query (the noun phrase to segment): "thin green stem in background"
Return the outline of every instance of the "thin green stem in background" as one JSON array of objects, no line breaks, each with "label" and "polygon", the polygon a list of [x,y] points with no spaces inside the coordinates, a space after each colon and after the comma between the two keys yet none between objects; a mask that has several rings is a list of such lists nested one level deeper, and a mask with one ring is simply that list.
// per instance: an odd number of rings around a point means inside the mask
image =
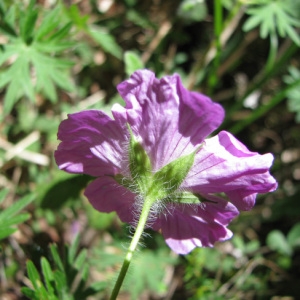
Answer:
[{"label": "thin green stem in background", "polygon": [[[227,110],[226,118],[222,125],[219,130],[222,130],[228,127],[228,123],[230,123],[232,119],[234,113],[242,108],[244,103],[244,100],[255,91],[261,88],[266,82],[277,74],[281,69],[286,67],[286,61],[300,48],[293,43],[290,47],[279,56],[272,65],[272,68],[266,69],[266,65],[259,74],[255,77],[247,90],[244,95],[240,97],[237,102],[233,105]],[[270,56],[268,60],[270,60]],[[235,125],[238,126],[238,124]]]},{"label": "thin green stem in background", "polygon": [[278,48],[278,38],[275,32],[270,35],[270,48],[268,58],[264,68],[264,72],[266,73],[270,72],[273,68],[276,60]]},{"label": "thin green stem in background", "polygon": [[277,94],[270,100],[268,104],[260,106],[259,108],[254,111],[246,118],[236,124],[229,129],[230,132],[234,134],[238,133],[248,125],[253,123],[258,119],[267,113],[274,107],[286,98],[287,92],[291,89],[300,84],[300,80],[297,80],[292,84],[288,86]]},{"label": "thin green stem in background", "polygon": [[[217,53],[216,44],[217,36],[219,36],[218,40],[220,43],[220,49],[224,46],[234,31],[237,27],[241,18],[242,18],[244,11],[241,1],[237,1],[230,11],[229,15],[227,17],[223,22],[223,13],[221,3],[220,1],[214,5],[218,6],[215,10],[216,15],[215,18],[215,38],[208,47],[206,55],[199,55],[199,59],[195,62],[188,77],[187,81],[187,85],[188,89],[194,89],[196,84],[198,84],[208,76],[205,76],[207,66],[210,64],[211,60],[215,58]],[[215,62],[218,68],[220,64],[220,60]],[[217,68],[215,71],[213,68],[212,74],[217,72]],[[226,30],[226,35],[222,36],[225,32]],[[214,53],[212,57],[212,52]],[[218,53],[221,54],[221,51]]]},{"label": "thin green stem in background", "polygon": [[149,199],[146,198],[144,203],[137,227],[129,247],[126,254],[124,261],[117,280],[114,287],[111,295],[110,300],[116,300],[120,290],[126,275],[134,253],[144,230],[144,228],[147,222],[149,213],[153,202]]},{"label": "thin green stem in background", "polygon": [[211,93],[217,83],[218,79],[217,78],[217,74],[216,70],[217,70],[220,63],[220,59],[222,47],[221,42],[221,35],[223,27],[223,20],[222,5],[221,0],[214,0],[214,28],[215,40],[216,54],[214,59],[213,66],[209,80],[208,85],[209,83],[209,92]]}]

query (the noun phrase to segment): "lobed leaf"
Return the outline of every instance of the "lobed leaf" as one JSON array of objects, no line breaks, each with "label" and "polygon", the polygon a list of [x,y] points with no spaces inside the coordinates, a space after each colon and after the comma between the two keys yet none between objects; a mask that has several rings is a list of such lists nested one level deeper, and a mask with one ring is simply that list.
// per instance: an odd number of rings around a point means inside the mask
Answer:
[{"label": "lobed leaf", "polygon": [[38,15],[38,9],[34,7],[35,3],[35,0],[31,0],[28,6],[25,10],[21,15],[20,24],[20,34],[25,43],[28,44],[32,41],[32,37]]},{"label": "lobed leaf", "polygon": [[120,46],[116,42],[114,37],[99,27],[98,27],[94,25],[88,28],[87,33],[102,47],[104,51],[110,53],[116,57],[116,58],[121,59],[122,57],[122,50]]},{"label": "lobed leaf", "polygon": [[243,26],[243,31],[248,31],[260,25],[260,36],[265,39],[267,36],[277,32],[279,36],[284,37],[288,36],[298,45],[300,45],[300,40],[299,35],[293,26],[300,27],[300,21],[294,17],[294,12],[289,2],[279,1],[269,1],[265,2],[262,2],[255,7],[251,7],[247,9],[247,12],[250,16]]},{"label": "lobed leaf", "polygon": [[40,23],[35,32],[35,36],[34,37],[36,41],[40,41],[44,39],[48,36],[54,31],[57,26],[59,22],[59,13],[61,9],[59,5],[56,5],[53,10],[52,10],[48,13],[45,16]]},{"label": "lobed leaf", "polygon": [[31,194],[29,195],[28,195],[19,200],[4,210],[5,211],[0,212],[0,222],[3,222],[4,220],[8,220],[13,217],[13,216],[19,212],[26,206],[31,202],[33,201],[34,197],[35,196]]}]

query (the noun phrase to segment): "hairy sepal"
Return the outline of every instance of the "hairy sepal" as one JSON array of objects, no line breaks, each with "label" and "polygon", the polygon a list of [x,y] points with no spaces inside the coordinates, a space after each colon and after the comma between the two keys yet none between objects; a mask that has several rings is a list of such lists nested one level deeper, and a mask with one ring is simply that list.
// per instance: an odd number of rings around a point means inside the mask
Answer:
[{"label": "hairy sepal", "polygon": [[150,159],[148,155],[141,145],[136,139],[132,132],[130,126],[128,125],[129,133],[130,133],[129,154],[130,170],[132,179],[137,185],[139,189],[142,194],[146,194],[148,190],[151,185],[152,179],[152,169]]},{"label": "hairy sepal", "polygon": [[188,155],[183,156],[171,162],[162,168],[157,172],[153,176],[153,180],[152,185],[148,191],[148,196],[157,200],[159,200],[167,198],[175,192],[180,186],[183,181],[186,177],[194,162],[196,151]]},{"label": "hairy sepal", "polygon": [[131,181],[119,175],[115,179],[122,185],[130,189],[134,186],[137,187],[137,192],[143,196],[146,201],[154,202],[160,200],[171,202],[186,204],[200,204],[200,196],[189,192],[183,192],[178,190],[181,184],[186,177],[194,162],[195,156],[198,149],[188,155],[182,156],[166,165],[155,173],[153,173],[150,158],[142,146],[137,140],[128,124],[128,129],[130,134],[129,151],[129,161],[130,163]]},{"label": "hairy sepal", "polygon": [[169,202],[174,202],[182,204],[199,204],[202,202],[204,202],[200,195],[199,194],[183,191],[185,192],[176,192],[169,196],[167,200]]}]

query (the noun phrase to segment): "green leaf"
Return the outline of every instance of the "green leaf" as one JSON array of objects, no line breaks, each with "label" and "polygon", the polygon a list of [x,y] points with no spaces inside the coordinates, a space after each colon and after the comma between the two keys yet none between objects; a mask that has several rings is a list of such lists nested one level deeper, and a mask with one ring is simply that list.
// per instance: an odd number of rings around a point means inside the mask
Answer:
[{"label": "green leaf", "polygon": [[144,67],[144,65],[139,55],[135,54],[137,53],[133,51],[126,51],[124,55],[125,70],[127,75],[129,76],[139,69],[143,69]]},{"label": "green leaf", "polygon": [[[4,101],[4,113],[8,114],[19,99],[25,96],[34,103],[36,93],[42,93],[53,102],[57,101],[56,87],[72,92],[75,88],[70,79],[69,70],[74,64],[68,60],[57,57],[61,52],[74,47],[75,43],[70,41],[70,31],[72,27],[72,23],[61,22],[59,17],[62,10],[62,5],[56,5],[52,11],[46,11],[43,18],[39,19],[39,26],[36,26],[36,21],[41,10],[37,7],[35,1],[32,0],[26,8],[22,10],[22,3],[17,6],[20,11],[20,18],[19,25],[20,37],[14,37],[10,36],[9,42],[4,46],[0,58],[1,65],[13,56],[13,63],[9,64],[0,71],[0,88],[6,87],[6,91]],[[15,9],[10,11],[9,23],[15,28],[17,27],[15,14]]]},{"label": "green leaf", "polygon": [[70,91],[74,89],[74,87],[70,81],[64,69],[68,68],[72,66],[72,62],[65,60],[50,57],[41,53],[34,51],[31,57],[33,65],[36,71],[37,79],[36,86],[36,90],[43,92],[54,104],[57,100],[57,97],[55,85],[60,86],[62,89]]},{"label": "green leaf", "polygon": [[50,35],[50,33],[54,31],[56,29],[57,25],[59,22],[60,13],[61,9],[59,5],[56,5],[54,8],[47,13],[41,22],[41,23],[37,28],[34,36],[35,40],[40,41],[46,37]]},{"label": "green leaf", "polygon": [[37,18],[38,16],[38,10],[34,7],[35,5],[35,0],[31,0],[30,3],[26,9],[24,13],[21,14],[20,25],[20,34],[26,44],[28,44],[33,40],[32,36]]},{"label": "green leaf", "polygon": [[250,16],[243,26],[243,31],[248,31],[256,27],[256,26],[260,26],[260,36],[264,38],[275,33],[282,37],[289,37],[300,47],[300,39],[299,35],[295,29],[293,28],[294,26],[299,27],[300,23],[298,19],[294,15],[294,11],[289,1],[264,1],[266,2],[257,3],[257,5],[253,7],[252,6],[248,7],[247,12]]},{"label": "green leaf", "polygon": [[183,0],[180,5],[177,12],[178,16],[189,22],[198,22],[202,21],[206,18],[207,14],[207,7],[205,1],[199,0]]},{"label": "green leaf", "polygon": [[[21,211],[21,210],[31,202],[33,201],[34,197],[34,195],[29,195],[24,197],[2,211],[0,213],[0,240],[7,237],[16,231],[18,229],[14,227],[30,218],[30,214],[26,213],[17,214]],[[1,203],[4,199],[7,192],[7,191],[3,190],[0,196],[0,201]]]},{"label": "green leaf", "polygon": [[[35,99],[34,90],[32,85],[30,73],[30,64],[28,58],[28,49],[25,45],[20,47],[20,53],[18,57],[11,67],[3,74],[9,81],[7,91],[4,100],[4,113],[8,114],[11,110],[16,101],[23,95],[25,95],[34,102]],[[1,82],[0,86],[2,86]]]},{"label": "green leaf", "polygon": [[68,250],[68,263],[73,266],[75,263],[76,254],[78,250],[79,244],[79,235],[77,235],[73,241],[70,248]]},{"label": "green leaf", "polygon": [[53,273],[51,269],[51,267],[48,261],[45,257],[42,257],[41,260],[41,264],[43,275],[46,285],[48,293],[53,296],[54,290],[52,284],[53,280],[54,282],[54,277]]},{"label": "green leaf", "polygon": [[5,16],[6,11],[7,13],[7,8],[5,3],[4,1],[0,1],[0,15],[3,19]]},{"label": "green leaf", "polygon": [[[24,294],[29,295],[34,299],[38,300],[42,299],[49,300],[58,300],[63,299],[63,300],[86,299],[87,297],[95,294],[97,290],[93,288],[86,288],[89,272],[89,265],[87,262],[87,249],[80,251],[77,256],[79,245],[79,237],[77,236],[70,247],[65,245],[65,255],[66,261],[63,263],[58,252],[56,245],[50,245],[50,249],[52,256],[54,270],[52,269],[48,260],[44,257],[41,258],[41,262],[42,276],[38,272],[34,265],[30,260],[27,264],[28,276],[32,284],[34,289],[33,291],[26,289],[24,290]],[[41,281],[41,277],[43,278],[44,282]]]},{"label": "green leaf", "polygon": [[[67,293],[67,287],[66,276],[63,272],[59,271],[55,271],[54,274],[54,279],[56,286],[56,290],[58,291],[59,295],[63,295]],[[61,297],[58,299],[62,299],[65,297]]]},{"label": "green leaf", "polygon": [[3,12],[2,21],[0,17],[0,31],[2,28],[3,33],[11,37],[16,37],[17,35],[15,28],[16,15],[17,3],[10,5],[10,7],[4,11]]},{"label": "green leaf", "polygon": [[290,256],[291,256],[292,252],[292,248],[291,247],[288,243],[285,237],[281,231],[277,230],[274,230],[270,232],[267,237],[267,243],[270,248],[271,249],[285,255]]},{"label": "green leaf", "polygon": [[36,299],[35,294],[35,292],[31,289],[27,287],[23,287],[22,286],[21,291],[24,295],[30,299],[34,299],[34,300]]},{"label": "green leaf", "polygon": [[75,263],[74,261],[74,265],[77,270],[81,270],[83,268],[87,258],[87,250],[85,249],[83,250],[82,250],[76,258]]},{"label": "green leaf", "polygon": [[127,9],[126,12],[126,19],[127,19],[131,22],[139,26],[140,27],[147,29],[147,28],[151,28],[155,29],[156,28],[155,24],[154,24],[147,18],[145,14],[142,14],[138,12],[134,9]]},{"label": "green leaf", "polygon": [[34,197],[35,196],[31,194],[29,195],[28,195],[19,200],[12,205],[7,208],[3,211],[1,211],[0,216],[0,222],[5,221],[3,220],[8,220],[13,216],[19,212],[31,202],[33,201]]},{"label": "green leaf", "polygon": [[73,26],[71,22],[70,22],[66,24],[61,28],[55,32],[50,36],[48,40],[52,42],[58,42],[62,39],[66,37],[69,33],[72,27]]},{"label": "green leaf", "polygon": [[247,19],[243,26],[243,30],[247,32],[251,30],[257,26],[261,23],[261,17],[259,13],[258,12],[257,14],[255,9],[254,11],[249,9],[247,12],[249,14],[251,14],[251,17]]},{"label": "green leaf", "polygon": [[40,288],[41,284],[41,280],[38,272],[32,261],[28,260],[26,264],[27,268],[28,276],[30,280],[33,285],[34,289],[37,290]]},{"label": "green leaf", "polygon": [[13,38],[17,36],[17,34],[15,28],[16,12],[17,4],[11,4],[9,8],[6,8],[4,5],[3,1],[0,1],[0,2],[2,6],[0,6],[0,32],[2,31],[4,34],[8,36]]},{"label": "green leaf", "polygon": [[57,266],[61,272],[64,272],[64,267],[59,254],[57,248],[58,247],[54,244],[50,245],[50,250],[54,261]]},{"label": "green leaf", "polygon": [[298,247],[300,246],[300,223],[296,223],[289,232],[287,236],[287,240],[289,245],[293,248]]},{"label": "green leaf", "polygon": [[89,17],[90,16],[86,15],[82,16],[79,9],[78,5],[74,4],[70,6],[69,9],[66,9],[67,14],[71,21],[80,29],[85,29],[87,28],[87,24]]},{"label": "green leaf", "polygon": [[[50,54],[62,52],[62,51],[71,49],[75,46],[77,47],[75,42],[62,40],[63,41],[51,41],[47,40],[45,41],[38,41],[34,43],[34,48],[40,52]],[[68,66],[70,67],[74,65],[73,61],[65,60],[63,61],[68,61]],[[55,58],[57,57],[48,56],[48,57],[57,60],[62,61],[64,60],[59,59]],[[63,66],[61,67],[66,67],[66,64]]]},{"label": "green leaf", "polygon": [[[6,45],[3,52],[0,49],[0,65],[1,65],[7,61],[10,57],[16,54],[18,54],[18,50],[17,48],[12,46],[13,45]],[[5,78],[1,78],[0,76],[1,80],[0,87],[1,88],[5,85],[6,85],[9,80],[10,79]],[[6,79],[6,81],[5,82],[4,79]],[[0,74],[1,76],[1,72]],[[2,77],[4,77],[3,75]],[[3,84],[3,80],[4,82]]]},{"label": "green leaf", "polygon": [[15,228],[5,227],[1,228],[0,229],[0,240],[5,238],[9,236],[15,232],[16,230]]},{"label": "green leaf", "polygon": [[109,53],[115,56],[116,58],[121,59],[122,57],[122,50],[115,40],[115,38],[110,34],[106,32],[101,28],[94,25],[93,25],[88,28],[87,33],[102,47],[104,51]]},{"label": "green leaf", "polygon": [[0,224],[3,223],[3,226],[8,227],[10,226],[19,224],[24,222],[30,218],[30,214],[28,213],[22,213],[22,214],[12,217],[8,219],[7,218],[3,220],[2,218]]}]

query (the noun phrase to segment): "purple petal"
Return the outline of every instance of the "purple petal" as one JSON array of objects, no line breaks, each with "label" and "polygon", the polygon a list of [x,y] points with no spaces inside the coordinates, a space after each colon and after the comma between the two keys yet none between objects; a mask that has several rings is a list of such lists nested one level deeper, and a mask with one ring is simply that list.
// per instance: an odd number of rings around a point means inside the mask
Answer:
[{"label": "purple petal", "polygon": [[101,111],[91,110],[68,115],[68,119],[64,120],[59,126],[58,137],[61,141],[55,154],[55,158],[59,168],[71,173],[83,173],[95,176],[99,176],[107,174],[113,175],[121,172],[124,167],[121,162],[124,162],[124,146],[126,137],[115,121],[114,121]]},{"label": "purple petal", "polygon": [[269,170],[273,161],[273,156],[270,154],[261,155],[250,151],[232,135],[230,133],[223,131],[216,136],[206,140],[203,146],[196,155],[195,162],[187,177],[182,185],[183,188],[187,188],[195,192],[206,194],[209,193],[220,193],[225,192],[235,206],[242,210],[247,210],[253,207],[255,200],[256,193],[265,193],[273,191],[277,188],[277,181],[270,175]]},{"label": "purple petal", "polygon": [[131,223],[134,217],[133,212],[133,206],[136,195],[124,187],[118,184],[113,178],[106,176],[100,177],[91,182],[87,187],[84,193],[88,199],[95,209],[101,212],[109,213],[115,211],[123,222]]},{"label": "purple petal", "polygon": [[179,254],[186,254],[193,250],[196,247],[212,247],[216,241],[223,241],[231,238],[232,234],[226,227],[232,219],[238,215],[238,211],[235,206],[220,198],[212,196],[208,196],[212,202],[206,202],[199,205],[176,205],[173,209],[170,208],[172,214],[165,216],[160,216],[153,227],[156,230],[162,229],[161,230],[166,242],[173,251]]},{"label": "purple petal", "polygon": [[134,134],[138,137],[151,159],[153,164],[153,170],[156,171],[173,160],[183,155],[191,153],[198,144],[202,143],[205,138],[220,125],[224,116],[223,108],[218,104],[214,103],[207,97],[199,93],[187,91],[182,84],[179,75],[166,76],[159,80],[155,77],[154,73],[148,70],[142,70],[136,72],[127,80],[118,85],[118,91],[127,103],[125,108],[118,105],[113,106],[113,114],[115,119],[120,125],[128,122],[133,130]]}]

